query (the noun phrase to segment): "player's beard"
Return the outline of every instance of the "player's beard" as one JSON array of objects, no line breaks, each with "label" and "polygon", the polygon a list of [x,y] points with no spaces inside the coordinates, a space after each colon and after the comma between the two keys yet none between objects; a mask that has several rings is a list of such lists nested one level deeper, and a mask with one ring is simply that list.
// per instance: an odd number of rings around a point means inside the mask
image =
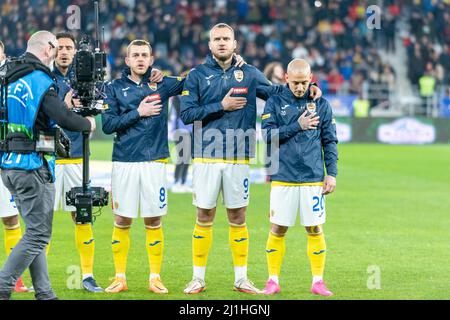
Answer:
[{"label": "player's beard", "polygon": [[70,64],[68,63],[58,63],[55,59],[55,66],[60,69],[65,70],[66,70],[70,67],[71,63]]},{"label": "player's beard", "polygon": [[225,62],[231,59],[232,55],[227,55],[229,56],[215,56],[217,60],[222,61],[220,62]]},{"label": "player's beard", "polygon": [[214,55],[214,56],[218,61],[225,62],[231,59],[232,55],[233,55],[233,51],[220,54],[218,50]]}]

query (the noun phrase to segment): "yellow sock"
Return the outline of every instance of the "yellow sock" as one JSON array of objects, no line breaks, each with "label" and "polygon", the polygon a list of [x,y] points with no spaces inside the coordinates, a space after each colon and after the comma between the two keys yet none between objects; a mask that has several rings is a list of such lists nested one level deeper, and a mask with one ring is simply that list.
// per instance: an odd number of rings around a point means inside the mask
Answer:
[{"label": "yellow sock", "polygon": [[322,233],[318,235],[312,235],[308,234],[307,239],[307,248],[308,256],[310,260],[311,268],[312,275],[322,277],[324,272],[325,263],[326,255],[326,247],[324,234]]},{"label": "yellow sock", "polygon": [[285,252],[285,236],[279,236],[274,234],[270,231],[266,246],[266,253],[268,268],[269,276],[276,276],[278,277],[281,271],[281,268]]},{"label": "yellow sock", "polygon": [[92,225],[90,224],[75,224],[75,238],[76,244],[80,257],[82,273],[84,275],[89,274],[93,274],[94,255],[95,245],[93,236]]},{"label": "yellow sock", "polygon": [[5,226],[4,231],[4,243],[6,255],[9,256],[9,255],[13,249],[20,240],[22,236],[22,234],[20,224],[17,224],[17,225],[9,227]]},{"label": "yellow sock", "polygon": [[147,227],[146,230],[146,246],[150,268],[150,274],[160,274],[163,256],[164,242],[164,238],[163,231],[161,226],[153,228]]},{"label": "yellow sock", "polygon": [[201,224],[197,223],[194,228],[192,244],[193,250],[193,263],[194,267],[206,267],[209,252],[212,242],[213,237],[212,230],[212,224]]},{"label": "yellow sock", "polygon": [[120,274],[124,276],[126,271],[127,258],[130,246],[130,237],[129,233],[130,229],[130,226],[126,227],[119,227],[115,224],[112,239],[112,248],[116,275]]},{"label": "yellow sock", "polygon": [[247,226],[244,224],[242,225],[230,225],[229,230],[229,242],[232,254],[233,262],[234,266],[237,267],[247,266],[248,255],[249,243],[249,235]]}]

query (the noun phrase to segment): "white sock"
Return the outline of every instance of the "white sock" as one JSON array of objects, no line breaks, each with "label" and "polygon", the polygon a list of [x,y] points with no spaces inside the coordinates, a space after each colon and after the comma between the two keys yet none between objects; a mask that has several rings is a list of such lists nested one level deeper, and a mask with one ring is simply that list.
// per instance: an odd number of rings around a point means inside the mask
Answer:
[{"label": "white sock", "polygon": [[119,278],[126,279],[126,275],[122,273],[116,273],[116,278]]},{"label": "white sock", "polygon": [[93,274],[83,274],[82,279],[83,280],[88,279],[86,278],[92,277],[93,279]]},{"label": "white sock", "polygon": [[205,280],[206,267],[202,267],[194,266],[193,269],[193,276],[194,278],[198,278],[202,280]]},{"label": "white sock", "polygon": [[150,280],[157,278],[159,279],[160,277],[160,275],[158,274],[151,273],[149,277]]},{"label": "white sock", "polygon": [[275,275],[273,275],[269,277],[269,280],[273,280],[276,284],[279,284],[279,277]]},{"label": "white sock", "polygon": [[313,276],[312,284],[313,284],[319,281],[323,280],[323,277],[321,276]]},{"label": "white sock", "polygon": [[242,279],[246,279],[247,277],[247,266],[236,266],[234,267],[235,277],[235,283]]}]

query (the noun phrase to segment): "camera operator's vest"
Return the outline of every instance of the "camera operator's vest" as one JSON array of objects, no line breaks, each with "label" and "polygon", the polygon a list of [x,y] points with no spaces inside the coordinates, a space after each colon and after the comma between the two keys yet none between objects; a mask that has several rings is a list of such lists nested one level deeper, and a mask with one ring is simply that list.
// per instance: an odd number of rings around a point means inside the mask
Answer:
[{"label": "camera operator's vest", "polygon": [[[37,141],[35,124],[40,105],[44,96],[50,87],[54,86],[54,82],[49,75],[40,70],[36,70],[10,84],[8,87],[7,101],[8,105],[8,135],[18,133],[24,134],[28,139]],[[35,152],[19,153],[13,152],[5,153],[2,158],[1,167],[5,169],[12,169],[35,170],[44,165],[44,157],[47,163],[54,179],[55,155]]]}]

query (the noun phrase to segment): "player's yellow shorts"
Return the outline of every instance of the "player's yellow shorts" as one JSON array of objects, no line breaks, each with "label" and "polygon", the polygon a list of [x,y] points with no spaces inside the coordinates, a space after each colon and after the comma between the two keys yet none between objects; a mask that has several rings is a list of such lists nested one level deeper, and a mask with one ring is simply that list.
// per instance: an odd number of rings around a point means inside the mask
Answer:
[{"label": "player's yellow shorts", "polygon": [[322,194],[322,186],[318,185],[312,186],[290,186],[278,185],[273,182],[270,195],[270,222],[282,226],[290,227],[295,226],[297,217],[299,214],[301,226],[315,226],[324,224],[326,219],[325,198]]},{"label": "player's yellow shorts", "polygon": [[222,192],[223,202],[225,207],[231,209],[239,208],[248,206],[250,193],[250,181],[249,183],[250,170],[248,164],[226,163],[199,163],[194,160],[193,167],[193,205],[205,209],[211,209],[217,207],[217,200],[220,192]]},{"label": "player's yellow shorts", "polygon": [[113,213],[124,217],[133,218],[138,218],[139,213],[141,218],[152,217],[158,217],[167,214],[167,182],[166,163],[153,161],[146,162],[113,162],[111,188],[112,186],[112,205]]}]

